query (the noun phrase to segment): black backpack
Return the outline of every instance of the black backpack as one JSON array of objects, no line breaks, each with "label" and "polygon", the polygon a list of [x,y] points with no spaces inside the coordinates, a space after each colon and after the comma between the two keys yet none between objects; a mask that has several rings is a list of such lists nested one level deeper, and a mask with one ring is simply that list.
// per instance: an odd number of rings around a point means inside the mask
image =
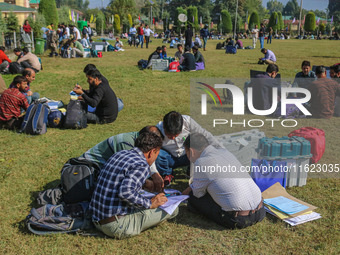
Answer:
[{"label": "black backpack", "polygon": [[64,119],[64,123],[63,127],[67,129],[79,129],[86,128],[87,126],[87,120],[86,113],[84,105],[84,103],[78,100],[70,100],[69,104],[67,105],[67,109],[65,118]]},{"label": "black backpack", "polygon": [[11,62],[9,66],[9,73],[12,74],[22,74],[24,70],[24,68],[19,64],[21,63],[15,62]]},{"label": "black backpack", "polygon": [[63,199],[66,204],[70,204],[85,201],[90,201],[92,196],[100,169],[97,164],[83,158],[72,158],[66,162],[61,171],[61,188],[63,195]]},{"label": "black backpack", "polygon": [[222,49],[222,43],[218,43],[216,46],[216,49]]},{"label": "black backpack", "polygon": [[47,132],[47,128],[48,116],[50,110],[48,106],[45,104],[35,102],[35,103],[31,104],[28,109],[27,108],[26,114],[21,127],[20,133],[24,133],[32,135],[37,135],[44,134]]}]

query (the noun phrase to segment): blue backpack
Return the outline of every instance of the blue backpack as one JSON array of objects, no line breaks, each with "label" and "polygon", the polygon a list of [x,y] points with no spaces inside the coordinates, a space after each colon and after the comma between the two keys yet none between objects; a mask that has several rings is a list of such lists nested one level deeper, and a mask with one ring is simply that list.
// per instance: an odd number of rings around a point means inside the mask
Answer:
[{"label": "blue backpack", "polygon": [[48,116],[48,126],[52,128],[57,128],[61,126],[64,115],[58,109],[54,109],[53,111],[52,109]]},{"label": "blue backpack", "polygon": [[56,205],[47,204],[37,209],[33,208],[30,213],[26,218],[26,224],[29,231],[33,233],[38,235],[42,235],[64,233],[73,233],[78,232],[82,230],[88,230],[93,228],[93,225],[91,221],[91,218],[88,212],[88,207],[89,203],[80,203],[67,205],[62,204]]},{"label": "blue backpack", "polygon": [[237,52],[237,48],[236,47],[231,45],[227,45],[226,48],[226,53],[231,54],[236,54]]},{"label": "blue backpack", "polygon": [[47,131],[47,124],[48,120],[47,120],[49,112],[49,107],[45,104],[38,103],[34,103],[29,106],[29,107],[26,112],[26,114],[21,127],[20,133],[24,133],[32,135],[36,135],[45,134]]}]

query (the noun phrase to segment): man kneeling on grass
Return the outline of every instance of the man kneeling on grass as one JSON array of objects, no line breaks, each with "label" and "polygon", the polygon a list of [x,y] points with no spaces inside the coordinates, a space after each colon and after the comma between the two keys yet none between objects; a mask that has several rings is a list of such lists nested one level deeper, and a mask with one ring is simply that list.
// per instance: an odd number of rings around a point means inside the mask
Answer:
[{"label": "man kneeling on grass", "polygon": [[245,228],[263,220],[265,216],[265,209],[264,209],[260,190],[248,173],[240,171],[230,172],[217,171],[213,173],[205,170],[207,169],[219,166],[221,168],[231,166],[241,170],[241,163],[237,160],[235,156],[225,149],[217,149],[209,144],[208,140],[201,134],[197,133],[193,133],[185,140],[184,145],[187,156],[194,165],[194,169],[193,180],[189,187],[183,192],[183,195],[189,195],[188,208],[192,211],[202,214],[208,218],[225,227],[230,229],[239,228]]},{"label": "man kneeling on grass", "polygon": [[158,156],[162,143],[161,137],[149,131],[138,136],[135,143],[135,148],[118,152],[111,157],[104,166],[99,175],[97,185],[93,194],[89,209],[91,211],[94,224],[98,230],[102,231],[106,235],[120,239],[134,236],[151,227],[156,225],[165,220],[175,217],[178,213],[178,207],[171,216],[157,207],[164,204],[167,200],[164,193],[159,194],[150,199],[143,197],[140,193],[143,188],[153,192],[153,182],[147,179],[150,171],[150,167]]}]

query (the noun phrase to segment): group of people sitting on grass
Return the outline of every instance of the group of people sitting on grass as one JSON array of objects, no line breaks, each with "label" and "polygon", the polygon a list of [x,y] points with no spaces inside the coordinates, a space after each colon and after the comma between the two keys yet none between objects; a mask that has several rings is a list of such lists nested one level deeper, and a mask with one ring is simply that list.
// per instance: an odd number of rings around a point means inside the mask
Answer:
[{"label": "group of people sitting on grass", "polygon": [[[303,61],[301,67],[302,71],[296,74],[292,87],[297,87],[307,89],[311,94],[311,98],[306,106],[309,110],[313,118],[331,118],[334,114],[337,97],[340,98],[340,63],[330,66],[330,78],[327,77],[327,68],[323,66],[318,66],[315,68],[315,72],[311,70],[311,65],[309,61]],[[266,110],[271,109],[273,102],[273,97],[272,92],[273,88],[278,88],[278,92],[280,95],[281,85],[279,80],[275,79],[279,71],[279,67],[275,64],[272,63],[268,65],[265,73],[256,75],[253,80],[248,86],[253,88],[253,105],[256,110]],[[305,98],[305,95],[301,93],[292,93],[291,97]],[[340,100],[338,102],[339,105]]]},{"label": "group of people sitting on grass", "polygon": [[[96,66],[92,64],[87,64],[84,70],[89,85],[89,89],[87,90],[78,85],[75,86],[73,90],[78,96],[78,100],[83,100],[85,104],[95,109],[93,112],[87,112],[86,115],[88,123],[96,123],[100,124],[111,123],[116,120],[119,110],[121,110],[123,106],[122,102],[118,100],[115,93],[110,86],[108,80],[97,70]],[[25,111],[28,109],[29,105],[39,98],[39,94],[31,91],[31,85],[35,78],[35,70],[26,67],[22,75],[16,76],[7,90],[5,84],[2,78],[0,80],[0,127],[12,130],[19,129],[24,118]]]},{"label": "group of people sitting on grass", "polygon": [[[34,70],[35,73],[39,72],[42,68],[41,62],[39,58],[34,54],[30,52],[28,48],[26,47],[21,50],[20,48],[14,48],[13,53],[17,56],[16,63],[13,63],[5,53],[5,47],[1,46],[0,47],[0,73],[3,74],[8,74],[12,71],[13,72],[15,71],[22,72],[24,68],[28,68]],[[10,65],[13,65],[13,68],[10,69]]]},{"label": "group of people sitting on grass", "polygon": [[[168,57],[167,53],[167,49],[165,45],[161,47],[157,47],[155,51],[151,54],[150,55],[148,59],[148,67],[151,67],[153,58],[154,59],[168,59],[171,65],[171,62],[179,62],[178,67],[177,67],[179,71],[193,71],[205,69],[205,62],[204,58],[202,54],[199,50],[197,46],[193,46],[192,48],[188,46],[186,46],[184,50],[182,44],[177,44],[177,48],[179,50],[175,53],[174,58]],[[192,51],[194,53],[191,53],[191,49]]]},{"label": "group of people sitting on grass", "polygon": [[[80,156],[96,164],[101,168],[89,207],[93,222],[96,228],[108,236],[121,239],[134,236],[147,229],[154,226],[163,221],[174,218],[178,213],[178,208],[170,215],[158,207],[167,202],[167,196],[164,192],[164,187],[170,183],[173,178],[173,169],[180,167],[190,169],[190,162],[194,163],[194,169],[211,165],[231,165],[240,168],[242,164],[214,138],[211,133],[204,129],[189,116],[171,110],[156,126],[147,126],[138,132],[123,133],[111,137],[90,149]],[[263,220],[265,213],[260,190],[254,182],[248,173],[240,173],[222,178],[207,173],[209,177],[193,171],[187,171],[191,178],[189,187],[184,190],[182,194],[189,195],[188,207],[190,211],[201,214],[221,225],[230,229],[247,227]],[[155,193],[154,197],[149,199],[142,196],[142,189]]]}]

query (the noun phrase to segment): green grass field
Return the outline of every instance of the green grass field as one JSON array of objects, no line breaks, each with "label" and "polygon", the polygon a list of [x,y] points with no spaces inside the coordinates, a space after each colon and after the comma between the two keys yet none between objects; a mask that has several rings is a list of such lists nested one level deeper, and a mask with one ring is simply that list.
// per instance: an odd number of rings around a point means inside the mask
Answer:
[{"label": "green grass field", "polygon": [[[116,134],[138,130],[147,125],[156,124],[168,111],[175,110],[185,114],[190,114],[190,78],[249,78],[249,69],[265,70],[265,66],[257,66],[257,59],[262,56],[259,49],[238,51],[237,55],[227,55],[221,50],[215,50],[217,41],[208,41],[208,50],[203,53],[206,60],[206,71],[182,73],[153,72],[149,70],[140,71],[136,66],[138,60],[147,58],[154,49],[161,44],[161,40],[154,40],[148,49],[136,49],[125,46],[126,51],[105,53],[101,59],[67,59],[42,57],[44,70],[38,74],[36,80],[32,85],[32,90],[39,92],[43,96],[69,103],[69,93],[77,82],[87,88],[86,79],[82,71],[87,63],[94,63],[109,81],[117,96],[123,99],[125,106],[114,123],[106,125],[89,125],[85,130],[73,130],[49,129],[45,135],[35,137],[18,134],[7,130],[0,130],[1,147],[0,154],[0,254],[248,254],[340,254],[339,226],[339,208],[340,204],[339,179],[331,178],[325,179],[309,178],[305,187],[288,188],[288,192],[294,196],[318,207],[317,211],[323,215],[321,219],[295,227],[290,227],[277,219],[267,216],[263,222],[242,230],[227,230],[204,218],[190,213],[185,206],[181,206],[179,216],[174,220],[160,225],[128,240],[113,240],[100,235],[96,237],[71,235],[35,236],[29,233],[23,221],[35,203],[37,192],[52,187],[60,176],[60,169],[69,158],[81,155],[85,151],[104,139]],[[274,40],[269,48],[276,53],[281,76],[291,78],[299,71],[302,60],[310,60],[313,65],[330,65],[340,62],[339,42],[335,41],[288,40],[282,41]],[[340,118],[333,118],[329,120],[301,119],[297,128],[275,128],[265,127],[261,129],[268,136],[283,136],[300,127],[311,126],[324,129],[326,134],[326,151],[320,163],[327,164],[340,164],[339,134]],[[187,186],[187,180],[179,175],[173,187],[182,190]],[[222,130],[223,133],[237,132],[240,128]],[[14,76],[5,76],[6,85],[10,83]],[[174,55],[176,49],[168,49],[168,55]],[[245,40],[245,46],[250,45],[252,40]]]}]

